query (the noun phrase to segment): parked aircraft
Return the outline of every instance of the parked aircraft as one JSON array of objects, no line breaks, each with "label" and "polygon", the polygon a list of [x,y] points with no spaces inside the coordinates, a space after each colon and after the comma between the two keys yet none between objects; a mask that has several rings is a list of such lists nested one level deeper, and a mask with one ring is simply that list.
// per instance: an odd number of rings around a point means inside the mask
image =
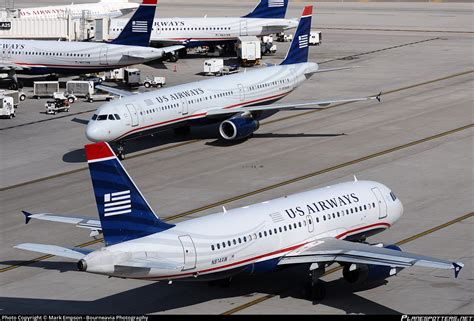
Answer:
[{"label": "parked aircraft", "polygon": [[257,69],[223,77],[193,82],[135,95],[128,92],[100,85],[96,87],[127,97],[105,104],[99,108],[87,125],[86,134],[88,139],[95,142],[100,141],[117,142],[119,157],[123,159],[124,155],[123,145],[126,140],[172,128],[185,133],[190,126],[215,122],[221,122],[219,130],[221,137],[226,140],[235,140],[247,138],[259,128],[259,118],[264,111],[309,108],[320,105],[326,106],[332,103],[376,99],[380,100],[378,96],[356,98],[267,105],[286,96],[315,73],[339,69],[320,70],[317,63],[308,62],[308,41],[311,23],[312,5],[305,8],[293,41],[290,46],[286,57],[280,65]]},{"label": "parked aircraft", "polygon": [[0,39],[1,56],[0,65],[0,70],[8,71],[13,78],[18,74],[77,74],[98,72],[151,61],[183,48],[185,46],[177,45],[161,48],[149,48],[149,41],[151,30],[151,26],[155,13],[157,0],[144,0],[119,36],[110,43],[42,41],[34,40],[14,40]]},{"label": "parked aircraft", "polygon": [[[131,2],[127,0],[102,0],[96,3],[78,4],[51,6],[24,8],[19,9],[19,16],[22,18],[58,18],[67,17],[69,14],[73,19],[82,18],[84,16],[89,19],[114,18],[127,14],[135,10],[139,7],[139,4]],[[127,21],[125,20],[123,27],[127,24]]]},{"label": "parked aircraft", "polygon": [[105,246],[96,250],[81,248],[68,248],[51,245],[25,243],[14,247],[21,249],[79,260],[78,270],[113,277],[169,282],[173,280],[194,281],[228,280],[239,275],[266,273],[297,264],[307,266],[310,273],[306,287],[307,296],[314,300],[322,299],[325,294],[324,284],[318,280],[330,264],[338,263],[342,266],[344,279],[351,283],[381,280],[396,274],[404,268],[416,265],[432,268],[454,269],[456,278],[464,263],[403,252],[397,245],[367,244],[366,239],[391,227],[403,214],[403,204],[388,187],[375,181],[354,181],[337,184],[326,188],[315,189],[255,204],[173,224],[163,222],[155,213],[107,143],[86,144],[85,149],[100,220],[90,218],[64,216],[46,213],[32,214],[25,212],[26,223],[32,219],[69,223],[103,233]]},{"label": "parked aircraft", "polygon": [[[286,12],[289,0],[260,0],[260,2],[253,11],[246,15],[241,17],[196,17],[182,18],[178,17],[172,18],[155,18],[153,25],[153,29],[150,41],[156,45],[184,44],[188,47],[193,47],[205,45],[212,47],[216,45],[230,42],[234,43],[241,36],[259,36],[280,33],[297,27],[298,23],[297,19],[285,19]],[[126,19],[112,19],[110,27],[110,35],[112,39],[122,30],[126,23]],[[184,53],[187,51],[183,50],[179,53]]]}]

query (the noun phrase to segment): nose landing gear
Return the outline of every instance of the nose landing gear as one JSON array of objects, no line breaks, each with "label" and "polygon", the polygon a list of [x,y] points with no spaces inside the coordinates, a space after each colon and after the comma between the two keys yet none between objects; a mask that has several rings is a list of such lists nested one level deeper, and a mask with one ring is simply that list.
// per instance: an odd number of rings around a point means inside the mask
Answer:
[{"label": "nose landing gear", "polygon": [[122,142],[118,142],[117,145],[117,156],[120,160],[124,160],[125,158],[125,152],[124,143]]}]

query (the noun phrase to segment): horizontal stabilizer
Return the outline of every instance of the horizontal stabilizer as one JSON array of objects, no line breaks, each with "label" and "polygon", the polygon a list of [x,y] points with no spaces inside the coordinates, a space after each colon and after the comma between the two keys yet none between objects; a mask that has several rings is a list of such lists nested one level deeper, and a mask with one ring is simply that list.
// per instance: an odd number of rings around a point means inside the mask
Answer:
[{"label": "horizontal stabilizer", "polygon": [[85,256],[93,251],[88,249],[80,248],[66,248],[53,245],[40,244],[30,243],[25,243],[14,246],[15,248],[40,253],[63,257],[80,260]]},{"label": "horizontal stabilizer", "polygon": [[77,227],[93,229],[94,230],[101,230],[100,221],[96,219],[87,217],[75,217],[65,216],[48,213],[31,214],[31,213],[24,211],[21,212],[25,215],[25,223],[28,224],[31,219],[35,219],[40,220],[57,222],[71,224],[75,224]]}]

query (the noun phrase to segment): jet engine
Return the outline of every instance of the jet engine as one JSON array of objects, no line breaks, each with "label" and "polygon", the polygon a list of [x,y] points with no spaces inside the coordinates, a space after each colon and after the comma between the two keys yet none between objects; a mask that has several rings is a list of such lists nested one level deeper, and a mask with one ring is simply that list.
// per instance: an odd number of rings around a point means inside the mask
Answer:
[{"label": "jet engine", "polygon": [[254,117],[250,114],[243,114],[234,116],[222,122],[219,127],[219,130],[221,137],[227,140],[236,140],[246,138],[248,137],[259,128],[259,122],[253,118]]},{"label": "jet engine", "polygon": [[[369,282],[378,281],[383,280],[400,272],[404,268],[393,268],[389,266],[378,265],[364,264],[351,264],[349,265],[345,265],[343,269],[343,277],[348,283],[360,285]],[[383,247],[394,250],[401,251],[399,247],[395,245],[389,245]]]}]

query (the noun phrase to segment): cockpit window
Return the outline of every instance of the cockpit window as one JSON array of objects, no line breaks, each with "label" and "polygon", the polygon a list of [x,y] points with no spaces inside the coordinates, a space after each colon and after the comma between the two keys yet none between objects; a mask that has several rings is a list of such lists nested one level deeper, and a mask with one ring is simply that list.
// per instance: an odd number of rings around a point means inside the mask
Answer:
[{"label": "cockpit window", "polygon": [[114,114],[115,116],[115,118],[116,120],[120,120],[120,118],[118,114]]},{"label": "cockpit window", "polygon": [[390,195],[393,201],[395,201],[397,198],[393,192],[390,192]]},{"label": "cockpit window", "polygon": [[114,115],[113,114],[109,114],[108,117],[109,120],[115,120]]},{"label": "cockpit window", "polygon": [[99,115],[97,118],[97,120],[101,121],[102,120],[106,120],[107,119],[107,115]]},{"label": "cockpit window", "polygon": [[96,120],[98,116],[96,115],[98,114],[94,114],[92,117],[92,120]]}]

